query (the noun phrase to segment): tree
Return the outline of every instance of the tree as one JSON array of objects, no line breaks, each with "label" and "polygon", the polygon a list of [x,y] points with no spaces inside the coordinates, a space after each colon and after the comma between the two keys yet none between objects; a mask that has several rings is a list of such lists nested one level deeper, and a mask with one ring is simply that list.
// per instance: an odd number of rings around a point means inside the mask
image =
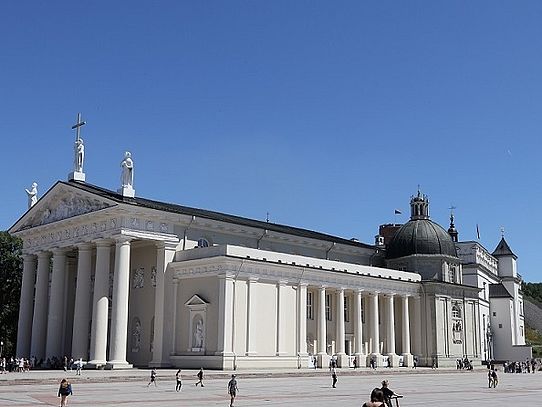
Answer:
[{"label": "tree", "polygon": [[3,355],[14,355],[15,351],[17,336],[17,330],[22,272],[22,243],[21,239],[12,236],[8,233],[3,231],[0,234],[0,340],[4,341],[3,351]]}]

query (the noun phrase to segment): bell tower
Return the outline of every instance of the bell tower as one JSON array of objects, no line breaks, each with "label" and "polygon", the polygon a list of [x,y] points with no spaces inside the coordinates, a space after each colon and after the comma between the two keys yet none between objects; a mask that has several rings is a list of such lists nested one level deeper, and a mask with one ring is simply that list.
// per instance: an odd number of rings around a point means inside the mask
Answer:
[{"label": "bell tower", "polygon": [[411,197],[410,205],[411,207],[411,220],[429,219],[429,201],[427,195],[421,193],[420,189],[418,188],[417,195]]}]

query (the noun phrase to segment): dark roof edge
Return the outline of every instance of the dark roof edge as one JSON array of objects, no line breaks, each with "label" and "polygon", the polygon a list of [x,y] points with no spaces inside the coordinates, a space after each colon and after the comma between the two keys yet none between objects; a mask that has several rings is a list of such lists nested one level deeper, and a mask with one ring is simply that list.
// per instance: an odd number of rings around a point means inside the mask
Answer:
[{"label": "dark roof edge", "polygon": [[157,201],[138,197],[130,198],[113,191],[87,183],[75,181],[58,181],[57,183],[73,186],[81,189],[121,203],[153,209],[199,217],[257,228],[319,240],[324,240],[345,245],[361,248],[376,250],[376,246],[371,245],[323,233],[295,227],[273,223],[266,222],[218,212]]}]

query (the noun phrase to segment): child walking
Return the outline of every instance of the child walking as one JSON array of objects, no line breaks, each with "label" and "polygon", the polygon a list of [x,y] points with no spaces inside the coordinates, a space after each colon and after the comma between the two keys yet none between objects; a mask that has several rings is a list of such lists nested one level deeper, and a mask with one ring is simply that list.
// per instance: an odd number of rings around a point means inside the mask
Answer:
[{"label": "child walking", "polygon": [[73,394],[72,391],[71,384],[66,380],[68,379],[62,379],[58,392],[58,397],[61,397],[61,402],[60,406],[62,407],[66,407],[67,405],[67,398],[68,396]]}]

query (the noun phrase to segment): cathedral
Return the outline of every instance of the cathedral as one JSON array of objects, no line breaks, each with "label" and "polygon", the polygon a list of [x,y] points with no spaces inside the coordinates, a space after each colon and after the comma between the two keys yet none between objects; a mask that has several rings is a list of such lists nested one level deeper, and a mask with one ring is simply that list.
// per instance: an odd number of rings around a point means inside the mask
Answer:
[{"label": "cathedral", "polygon": [[29,193],[29,209],[8,231],[23,240],[23,271],[16,355],[41,359],[65,356],[84,359],[87,368],[173,367],[219,369],[324,367],[334,358],[339,366],[413,366],[454,367],[457,359],[467,357],[476,364],[491,360],[522,360],[531,356],[531,348],[525,345],[523,307],[515,256],[504,237],[492,253],[475,241],[460,242],[452,218],[448,231],[430,219],[428,197],[420,192],[411,197],[411,219],[405,224],[382,225],[373,245],[305,229],[162,202],[137,196],[133,187],[133,162],[129,152],[124,156],[120,189],[114,191],[86,183],[83,169],[82,140],[78,139],[74,169],[67,181],[59,181],[38,199],[35,184]]}]

